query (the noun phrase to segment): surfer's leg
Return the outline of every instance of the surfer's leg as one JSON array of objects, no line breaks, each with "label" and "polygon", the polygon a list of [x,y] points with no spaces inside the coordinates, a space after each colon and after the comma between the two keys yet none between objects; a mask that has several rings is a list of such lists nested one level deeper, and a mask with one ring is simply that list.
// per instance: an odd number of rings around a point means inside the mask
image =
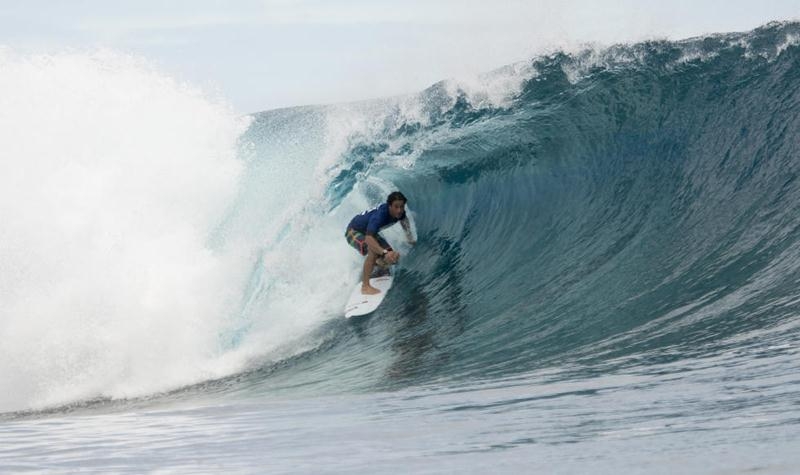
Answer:
[{"label": "surfer's leg", "polygon": [[368,249],[366,242],[364,233],[352,229],[348,229],[345,234],[348,244],[357,250],[361,255],[365,256],[362,278],[362,294],[376,294],[381,292],[370,285],[369,280],[375,265],[378,255]]},{"label": "surfer's leg", "polygon": [[362,294],[376,294],[381,292],[377,289],[371,286],[369,280],[376,262],[378,255],[371,251],[369,251],[364,263],[362,278]]},{"label": "surfer's leg", "polygon": [[368,256],[368,249],[367,245],[365,241],[365,235],[362,233],[349,228],[346,232],[345,235],[348,244],[358,251],[362,256]]}]

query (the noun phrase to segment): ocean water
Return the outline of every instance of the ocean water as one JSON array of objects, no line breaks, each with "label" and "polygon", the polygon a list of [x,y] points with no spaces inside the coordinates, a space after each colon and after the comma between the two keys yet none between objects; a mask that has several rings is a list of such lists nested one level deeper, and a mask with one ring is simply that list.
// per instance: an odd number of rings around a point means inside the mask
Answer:
[{"label": "ocean water", "polygon": [[[442,81],[417,94],[353,104],[291,108],[239,117],[220,99],[172,79],[143,59],[108,51],[31,56],[0,50],[0,401],[0,473],[799,473],[800,460],[800,23],[771,23],[753,31],[553,53],[472,78]],[[343,319],[343,307],[362,263],[341,237],[348,220],[398,188],[406,194],[418,244],[405,245],[399,228],[384,234],[402,253],[395,285],[378,311],[364,318]]]}]

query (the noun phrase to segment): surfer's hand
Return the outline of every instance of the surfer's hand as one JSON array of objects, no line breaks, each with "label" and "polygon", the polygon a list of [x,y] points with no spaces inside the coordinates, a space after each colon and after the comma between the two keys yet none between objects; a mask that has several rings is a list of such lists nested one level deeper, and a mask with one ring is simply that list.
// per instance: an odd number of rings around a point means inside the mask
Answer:
[{"label": "surfer's hand", "polygon": [[391,264],[395,264],[398,260],[400,256],[398,255],[400,254],[395,251],[391,251],[387,253],[385,257],[385,261]]}]

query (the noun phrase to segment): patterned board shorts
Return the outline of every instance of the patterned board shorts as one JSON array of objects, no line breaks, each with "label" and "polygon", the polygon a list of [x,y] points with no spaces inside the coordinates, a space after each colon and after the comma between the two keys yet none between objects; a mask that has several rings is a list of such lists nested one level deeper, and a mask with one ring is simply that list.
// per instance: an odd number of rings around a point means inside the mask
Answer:
[{"label": "patterned board shorts", "polygon": [[[366,235],[359,231],[349,228],[345,234],[346,239],[349,245],[356,249],[362,256],[366,256],[368,253],[368,247],[365,241]],[[378,234],[376,238],[379,244],[385,249],[392,250],[392,247]]]}]

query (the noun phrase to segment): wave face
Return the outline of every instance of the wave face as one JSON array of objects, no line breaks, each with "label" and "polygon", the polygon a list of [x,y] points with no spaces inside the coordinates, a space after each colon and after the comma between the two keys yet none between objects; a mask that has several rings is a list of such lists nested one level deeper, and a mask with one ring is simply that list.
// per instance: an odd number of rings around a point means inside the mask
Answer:
[{"label": "wave face", "polygon": [[510,107],[493,111],[454,110],[443,127],[459,131],[422,151],[411,172],[384,171],[408,195],[419,212],[420,246],[409,259],[406,295],[393,296],[399,305],[418,293],[425,306],[406,312],[424,319],[440,349],[424,371],[469,376],[521,372],[556,363],[633,359],[659,360],[697,357],[751,344],[766,345],[795,340],[798,313],[800,169],[800,119],[796,111],[800,97],[800,53],[797,24],[769,26],[746,35],[728,35],[676,43],[657,42],[610,49],[599,54],[556,55],[534,61],[535,77],[529,80]]},{"label": "wave face", "polygon": [[[59,261],[63,240],[50,237],[37,245],[21,239],[7,256],[46,252],[33,270],[14,260],[0,283],[16,305],[4,308],[4,341],[14,340],[2,373],[25,389],[25,397],[2,402],[5,411],[95,397],[126,398],[187,386],[207,394],[372,390],[438,382],[507,377],[556,366],[607,371],[609,367],[696,359],[731,351],[778,351],[797,342],[800,310],[800,158],[800,24],[771,24],[749,33],[720,35],[677,42],[660,41],[545,56],[467,81],[444,81],[414,96],[348,105],[287,109],[256,114],[243,134],[241,121],[205,101],[175,104],[170,100],[189,93],[154,79],[153,89],[165,92],[161,110],[144,112],[110,129],[112,138],[163,112],[179,114],[185,146],[196,136],[212,137],[210,144],[189,158],[155,131],[144,136],[156,157],[152,175],[139,169],[137,158],[117,157],[133,173],[121,177],[90,151],[83,171],[112,173],[123,187],[114,207],[93,210],[77,184],[65,205],[71,220],[54,220],[64,210],[51,202],[44,211],[77,248],[76,262]],[[380,309],[369,318],[345,322],[340,312],[360,269],[360,258],[343,242],[344,227],[353,215],[380,202],[394,188],[405,192],[419,242],[413,249],[401,244],[398,229],[385,234],[404,254],[395,286]],[[143,222],[124,221],[138,232],[128,239],[111,236],[99,256],[79,246],[87,230],[118,229],[117,218],[160,209],[169,202],[167,211]],[[81,357],[52,368],[52,354],[31,349],[43,333],[47,345]],[[43,158],[51,183],[85,183]],[[141,205],[133,198],[156,177],[151,200]],[[172,262],[160,292],[144,284],[165,269]],[[4,228],[39,237],[31,221]],[[109,262],[121,265],[118,275],[100,278]],[[152,331],[165,342],[143,350]],[[97,189],[96,198],[117,197],[116,190]],[[166,342],[180,336],[179,357]],[[57,320],[67,333],[46,333]],[[109,92],[104,108],[120,110]],[[197,200],[171,201],[189,191]],[[26,267],[24,285],[12,281]],[[22,215],[5,209],[3,219]],[[135,67],[124,78],[141,74]]]},{"label": "wave face", "polygon": [[[797,339],[800,254],[799,120],[796,108],[800,99],[800,25],[771,24],[749,33],[722,35],[676,42],[661,41],[544,57],[494,73],[499,80],[482,93],[454,83],[440,83],[413,98],[379,108],[368,131],[350,135],[348,145],[328,172],[327,203],[333,212],[358,209],[351,202],[378,203],[389,189],[402,189],[415,216],[419,242],[402,263],[396,286],[374,317],[335,337],[334,349],[288,370],[287,380],[330,381],[324,375],[334,371],[343,386],[390,387],[436,380],[490,378],[520,374],[552,366],[601,367],[691,359],[747,348],[780,348]],[[506,99],[491,98],[500,83]],[[522,78],[517,89],[507,87],[511,78]]]}]

